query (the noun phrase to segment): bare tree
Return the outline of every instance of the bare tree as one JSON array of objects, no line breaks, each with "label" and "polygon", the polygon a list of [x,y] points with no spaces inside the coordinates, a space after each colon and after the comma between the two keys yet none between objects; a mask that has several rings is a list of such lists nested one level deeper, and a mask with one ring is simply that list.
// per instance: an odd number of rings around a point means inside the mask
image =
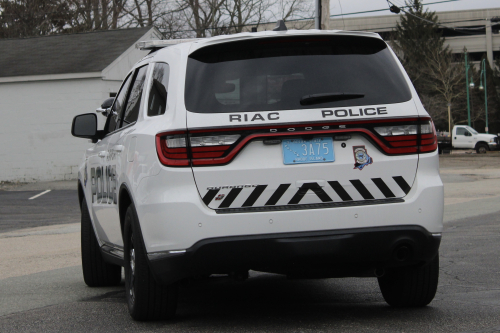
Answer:
[{"label": "bare tree", "polygon": [[249,23],[259,25],[264,18],[265,14],[270,9],[271,3],[267,0],[234,0],[232,1],[224,1],[224,14],[228,16],[228,26],[227,33],[241,33]]},{"label": "bare tree", "polygon": [[[426,90],[436,93],[444,99],[445,105],[451,107],[456,99],[463,97],[465,93],[463,88],[465,84],[463,70],[464,66],[463,62],[453,62],[453,57],[451,52],[447,47],[443,49],[435,48],[427,51],[427,65],[422,74],[425,76]],[[451,127],[453,125],[462,112],[460,109],[454,109],[451,113],[450,117]],[[448,112],[446,112],[446,119],[448,122]],[[433,118],[436,115],[432,114]]]},{"label": "bare tree", "polygon": [[223,15],[222,10],[224,4],[226,0],[177,0],[178,6],[178,11],[183,13],[187,24],[190,29],[194,30],[196,37],[199,38],[207,37],[209,34],[214,35],[218,34],[217,28],[220,28],[219,24]]},{"label": "bare tree", "polygon": [[122,27],[120,20],[123,16],[124,8],[126,0],[66,0],[74,10],[75,14],[71,23],[72,31],[78,32],[79,31],[88,31],[99,30],[116,29]]}]

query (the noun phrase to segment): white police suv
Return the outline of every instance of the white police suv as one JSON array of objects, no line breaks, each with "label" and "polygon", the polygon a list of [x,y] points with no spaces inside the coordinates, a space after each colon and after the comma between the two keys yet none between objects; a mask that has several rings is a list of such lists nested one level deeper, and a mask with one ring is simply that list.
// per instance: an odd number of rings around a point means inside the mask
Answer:
[{"label": "white police suv", "polygon": [[125,269],[126,295],[131,316],[138,320],[172,317],[176,310],[178,282],[187,278],[218,273],[245,276],[249,270],[276,273],[298,278],[377,277],[383,297],[391,306],[425,306],[434,298],[438,282],[438,250],[441,238],[443,209],[443,187],[438,170],[437,140],[433,123],[395,54],[376,33],[308,30],[249,33],[187,41],[159,41],[141,43],[152,52],[136,64],[125,79],[114,101],[98,110],[106,116],[104,130],[98,130],[96,113],[79,115],[73,120],[72,131],[73,136],[91,139],[94,145],[87,150],[79,170],[78,190],[82,215],[82,263],[85,282],[90,286],[114,285],[120,282],[122,265]]}]

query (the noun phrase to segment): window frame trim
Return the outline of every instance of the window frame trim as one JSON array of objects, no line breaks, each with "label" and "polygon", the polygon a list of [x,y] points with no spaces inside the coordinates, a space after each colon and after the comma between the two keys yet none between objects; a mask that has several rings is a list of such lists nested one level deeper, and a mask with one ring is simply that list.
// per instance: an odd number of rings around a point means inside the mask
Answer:
[{"label": "window frame trim", "polygon": [[[133,76],[134,71],[132,70],[131,70],[122,82],[113,102],[113,103],[110,108],[111,111],[107,118],[104,126],[104,130],[106,131],[106,127],[107,127],[110,120],[110,117],[112,117],[113,108],[116,102],[116,98],[120,93],[122,90],[125,83],[132,74]],[[116,127],[114,128],[116,129],[105,134],[105,137],[109,136],[108,135],[117,131]],[[128,90],[127,93],[128,95]]]},{"label": "window frame trim", "polygon": [[167,98],[166,105],[168,108],[168,101],[169,101],[168,97],[170,94],[168,93],[170,89],[169,89],[171,81],[171,72],[172,74],[171,66],[168,62],[164,61],[156,61],[148,63],[151,65],[150,72],[148,78],[147,85],[148,83],[148,88],[146,93],[145,100],[146,105],[143,112],[144,119],[151,119],[161,117],[166,115],[167,113],[167,107],[164,113],[160,115],[150,116],[148,115],[147,110],[149,106],[149,97],[153,80],[153,76],[154,66],[157,64],[161,63],[166,64],[169,68],[169,78],[167,90]]},{"label": "window frame trim", "polygon": [[[134,71],[132,81],[130,86],[129,87],[127,94],[125,105],[125,109],[123,109],[123,116],[120,120],[120,126],[115,132],[123,128],[127,128],[134,124],[138,122],[140,114],[141,114],[141,110],[139,110],[137,120],[128,124],[125,126],[123,126],[124,118],[124,114],[128,105],[133,84],[134,84],[140,69],[144,67],[149,65],[151,63],[147,63],[142,65],[135,68]],[[146,76],[146,80],[144,81],[148,82],[148,76],[150,69],[149,67],[148,67],[145,76]],[[141,94],[141,99],[144,97],[144,89]],[[140,108],[144,105],[140,105],[139,108]],[[143,101],[141,100],[141,104],[143,104]]]}]

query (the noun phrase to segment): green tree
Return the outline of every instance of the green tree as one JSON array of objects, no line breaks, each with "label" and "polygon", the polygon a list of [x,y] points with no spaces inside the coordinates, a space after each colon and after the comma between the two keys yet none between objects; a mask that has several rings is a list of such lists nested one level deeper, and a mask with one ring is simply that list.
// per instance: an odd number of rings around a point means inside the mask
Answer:
[{"label": "green tree", "polygon": [[431,12],[427,9],[425,10],[420,0],[409,1],[405,0],[407,7],[404,14],[400,16],[400,20],[395,29],[392,36],[392,45],[411,79],[415,87],[420,94],[426,92],[425,75],[425,69],[428,63],[429,54],[444,50],[444,40],[439,30],[438,17],[435,12]]}]

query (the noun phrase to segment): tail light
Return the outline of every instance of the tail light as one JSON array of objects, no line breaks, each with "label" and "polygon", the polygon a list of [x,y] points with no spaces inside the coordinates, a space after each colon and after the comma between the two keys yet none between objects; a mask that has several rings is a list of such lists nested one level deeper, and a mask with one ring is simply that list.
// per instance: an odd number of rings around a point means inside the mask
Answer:
[{"label": "tail light", "polygon": [[373,127],[374,131],[384,138],[387,142],[389,147],[393,147],[398,149],[399,153],[421,153],[435,151],[437,148],[437,138],[433,122],[429,119],[423,119],[417,123],[406,125],[396,125]]},{"label": "tail light", "polygon": [[250,128],[231,128],[168,132],[157,134],[156,139],[157,152],[162,165],[179,167],[192,166],[222,165],[229,163],[247,143],[256,138],[269,138],[298,136],[358,133],[368,138],[386,155],[395,155],[425,153],[435,151],[437,147],[437,136],[432,120],[428,118],[387,119],[330,123],[301,124],[254,127]]},{"label": "tail light", "polygon": [[157,152],[160,159],[161,163],[167,166],[190,166],[192,162],[195,165],[203,165],[212,164],[210,159],[222,157],[241,136],[238,134],[220,135],[200,136],[194,136],[189,138],[189,148],[187,144],[188,140],[188,136],[186,131],[161,133],[156,136],[157,145]]},{"label": "tail light", "polygon": [[187,131],[175,131],[177,132],[162,133],[156,135],[156,143],[157,153],[161,163],[167,166],[180,166],[178,167],[190,166],[190,161],[188,155],[188,151],[186,143]]}]

